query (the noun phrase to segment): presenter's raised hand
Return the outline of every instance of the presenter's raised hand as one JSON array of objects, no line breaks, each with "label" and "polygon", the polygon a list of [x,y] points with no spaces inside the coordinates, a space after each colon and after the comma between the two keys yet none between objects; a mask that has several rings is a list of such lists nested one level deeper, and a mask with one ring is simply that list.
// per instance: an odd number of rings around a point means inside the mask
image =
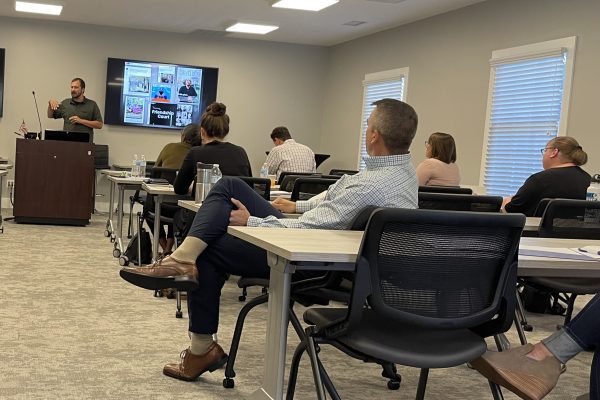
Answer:
[{"label": "presenter's raised hand", "polygon": [[49,108],[54,111],[57,110],[60,104],[58,100],[52,99],[50,100],[49,101]]},{"label": "presenter's raised hand", "polygon": [[230,220],[229,225],[234,226],[246,226],[250,215],[249,211],[246,208],[240,201],[234,198],[231,198],[231,202],[237,207],[237,210],[232,210],[230,214]]}]

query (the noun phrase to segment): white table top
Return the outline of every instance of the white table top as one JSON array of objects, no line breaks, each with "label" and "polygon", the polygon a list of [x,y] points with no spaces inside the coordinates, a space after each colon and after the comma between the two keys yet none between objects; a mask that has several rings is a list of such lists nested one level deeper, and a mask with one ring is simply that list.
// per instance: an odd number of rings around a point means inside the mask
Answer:
[{"label": "white table top", "polygon": [[113,182],[117,184],[134,185],[140,185],[140,187],[143,183],[144,177],[126,177],[110,176],[110,174],[107,178],[108,180]]},{"label": "white table top", "polygon": [[197,212],[201,205],[201,202],[200,204],[196,204],[194,200],[178,200],[178,205],[183,208],[190,210],[194,212]]},{"label": "white table top", "polygon": [[[228,233],[247,241],[290,261],[319,261],[342,262],[355,262],[364,232],[355,231],[320,230],[316,229],[290,229],[243,227],[233,227],[229,226]],[[600,277],[600,261],[586,261],[543,257],[519,256],[519,276],[561,276]],[[566,247],[570,248],[591,245],[600,246],[600,240],[555,239],[530,237],[523,237],[520,242],[525,245],[549,247]]]},{"label": "white table top", "polygon": [[526,217],[526,220],[524,228],[525,231],[537,231],[539,227],[541,221],[541,217]]},{"label": "white table top", "polygon": [[0,176],[4,176],[7,175],[8,171],[4,170],[0,170]]},{"label": "white table top", "polygon": [[128,171],[121,171],[109,169],[102,169],[98,172],[100,172],[100,174],[105,175],[117,177],[127,177]]},{"label": "white table top", "polygon": [[12,169],[13,167],[13,165],[11,164],[0,164],[0,170],[5,170]]},{"label": "white table top", "polygon": [[174,189],[172,185],[170,184],[154,184],[142,183],[142,189],[148,193],[154,195],[175,195]]}]

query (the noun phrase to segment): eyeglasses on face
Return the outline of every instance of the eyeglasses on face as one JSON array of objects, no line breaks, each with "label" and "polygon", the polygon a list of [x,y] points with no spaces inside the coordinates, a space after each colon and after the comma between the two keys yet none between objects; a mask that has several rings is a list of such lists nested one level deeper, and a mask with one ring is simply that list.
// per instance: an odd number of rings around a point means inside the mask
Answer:
[{"label": "eyeglasses on face", "polygon": [[543,155],[544,154],[546,150],[551,149],[556,149],[554,148],[549,148],[548,147],[540,149],[540,153]]}]

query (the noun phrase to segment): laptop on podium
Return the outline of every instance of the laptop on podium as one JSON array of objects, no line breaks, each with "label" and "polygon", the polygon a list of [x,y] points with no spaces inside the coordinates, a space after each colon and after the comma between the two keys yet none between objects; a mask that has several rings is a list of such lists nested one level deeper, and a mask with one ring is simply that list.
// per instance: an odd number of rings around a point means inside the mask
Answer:
[{"label": "laptop on podium", "polygon": [[45,131],[44,140],[70,141],[73,142],[83,142],[87,143],[90,142],[90,137],[89,133],[85,132],[64,131],[60,130],[52,130],[46,129]]}]

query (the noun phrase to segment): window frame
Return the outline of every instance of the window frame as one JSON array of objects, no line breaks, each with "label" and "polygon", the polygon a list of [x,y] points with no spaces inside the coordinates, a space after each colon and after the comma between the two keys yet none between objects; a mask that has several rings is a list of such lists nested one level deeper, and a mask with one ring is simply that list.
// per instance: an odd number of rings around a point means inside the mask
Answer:
[{"label": "window frame", "polygon": [[[577,36],[573,36],[564,38],[502,49],[493,51],[490,61],[490,77],[488,87],[488,93],[482,150],[479,185],[485,188],[485,171],[489,156],[488,151],[488,143],[490,136],[490,128],[496,76],[496,66],[507,63],[537,59],[562,53],[564,52],[565,56],[565,74],[563,84],[563,95],[561,101],[561,109],[557,133],[557,137],[567,135],[571,96],[572,84],[573,78]],[[515,193],[505,194],[512,195]]]},{"label": "window frame", "polygon": [[406,101],[408,84],[409,71],[409,67],[403,67],[394,69],[371,73],[366,74],[362,82],[363,89],[363,93],[361,109],[361,116],[358,151],[357,170],[364,170],[364,164],[362,161],[363,154],[366,154],[365,139],[367,125],[366,122],[369,116],[371,107],[370,104],[365,104],[367,96],[369,85],[394,81],[403,79],[402,90],[402,96],[401,101]]}]

